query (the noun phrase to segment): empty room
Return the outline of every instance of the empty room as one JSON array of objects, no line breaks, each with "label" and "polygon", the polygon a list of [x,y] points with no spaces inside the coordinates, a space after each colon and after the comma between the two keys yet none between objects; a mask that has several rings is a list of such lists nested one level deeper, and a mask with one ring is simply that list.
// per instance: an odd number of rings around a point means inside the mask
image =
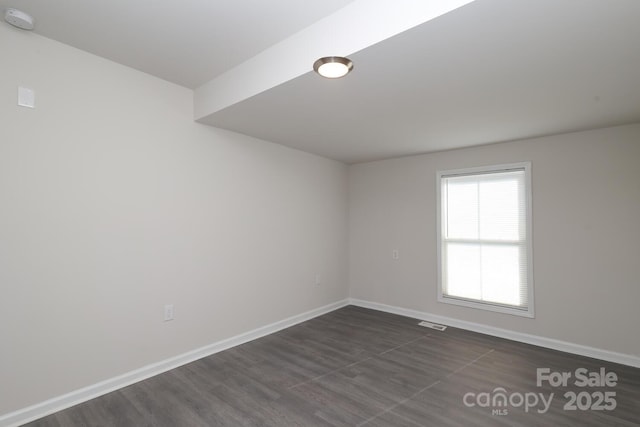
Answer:
[{"label": "empty room", "polygon": [[236,0],[109,0],[0,0],[0,427],[281,426],[640,426],[640,0]]}]

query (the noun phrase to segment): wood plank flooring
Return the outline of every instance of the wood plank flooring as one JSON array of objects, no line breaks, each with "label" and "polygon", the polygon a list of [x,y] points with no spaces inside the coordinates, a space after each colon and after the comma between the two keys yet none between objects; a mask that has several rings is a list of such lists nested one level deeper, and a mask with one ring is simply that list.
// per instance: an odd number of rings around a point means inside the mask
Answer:
[{"label": "wood plank flooring", "polygon": [[[369,427],[462,426],[640,426],[640,369],[536,347],[453,328],[441,332],[418,326],[415,319],[349,306],[268,336],[200,360],[28,424],[32,427],[109,426],[181,426],[365,426]],[[618,375],[616,387],[576,387],[575,372],[580,367],[591,373],[603,368]],[[549,368],[551,372],[572,372],[567,386],[552,387],[546,380],[540,387],[536,383],[536,368]],[[615,392],[615,410],[587,409],[606,392]],[[578,397],[575,411],[564,409],[570,398],[564,395],[572,390]],[[508,398],[505,406],[491,400],[501,392]],[[547,412],[540,398],[548,399],[553,396]],[[531,405],[525,409],[526,399]],[[534,405],[534,394],[539,401]]]}]

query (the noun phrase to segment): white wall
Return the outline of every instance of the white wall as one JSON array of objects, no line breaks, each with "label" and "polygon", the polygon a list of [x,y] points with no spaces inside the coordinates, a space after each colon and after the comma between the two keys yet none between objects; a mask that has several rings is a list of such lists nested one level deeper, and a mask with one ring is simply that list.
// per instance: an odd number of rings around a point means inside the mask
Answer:
[{"label": "white wall", "polygon": [[[640,341],[638,337],[640,290],[640,125],[627,126],[506,143],[354,165],[350,167],[350,293],[355,298],[428,313],[626,354],[640,356]],[[531,319],[438,303],[436,296],[436,171],[520,161],[532,161],[534,271],[536,319]],[[394,261],[390,255],[396,247],[400,252],[400,260]]]},{"label": "white wall", "polygon": [[[284,318],[347,298],[347,167],[341,163],[194,123],[191,91],[27,32],[0,25],[0,343],[0,415]],[[17,85],[35,89],[37,109],[16,107]],[[175,303],[175,321],[163,323],[163,305]],[[321,274],[322,285],[315,286],[315,273]]]}]

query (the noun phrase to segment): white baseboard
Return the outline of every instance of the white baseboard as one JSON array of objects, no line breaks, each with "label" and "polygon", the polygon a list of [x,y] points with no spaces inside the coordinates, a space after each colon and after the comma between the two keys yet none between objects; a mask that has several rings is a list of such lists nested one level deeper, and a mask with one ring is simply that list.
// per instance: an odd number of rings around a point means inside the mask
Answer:
[{"label": "white baseboard", "polygon": [[343,307],[350,304],[347,299],[330,304],[285,319],[203,347],[141,368],[124,374],[71,392],[25,408],[0,416],[0,427],[15,427],[86,401],[127,386],[178,367],[202,358],[276,332]]},{"label": "white baseboard", "polygon": [[481,324],[456,319],[405,308],[373,302],[350,298],[349,303],[353,305],[432,322],[498,337],[574,354],[640,368],[640,356],[625,354],[544,337],[522,333]]}]

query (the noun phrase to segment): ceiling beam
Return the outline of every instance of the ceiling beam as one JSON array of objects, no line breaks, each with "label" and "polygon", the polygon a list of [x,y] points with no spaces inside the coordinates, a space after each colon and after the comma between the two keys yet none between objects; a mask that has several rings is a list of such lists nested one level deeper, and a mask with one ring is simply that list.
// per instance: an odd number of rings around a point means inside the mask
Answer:
[{"label": "ceiling beam", "polygon": [[267,49],[250,59],[197,88],[194,93],[194,119],[203,123],[216,112],[312,71],[313,62],[323,56],[348,56],[400,33],[454,10],[476,0],[356,0],[345,7]]}]

